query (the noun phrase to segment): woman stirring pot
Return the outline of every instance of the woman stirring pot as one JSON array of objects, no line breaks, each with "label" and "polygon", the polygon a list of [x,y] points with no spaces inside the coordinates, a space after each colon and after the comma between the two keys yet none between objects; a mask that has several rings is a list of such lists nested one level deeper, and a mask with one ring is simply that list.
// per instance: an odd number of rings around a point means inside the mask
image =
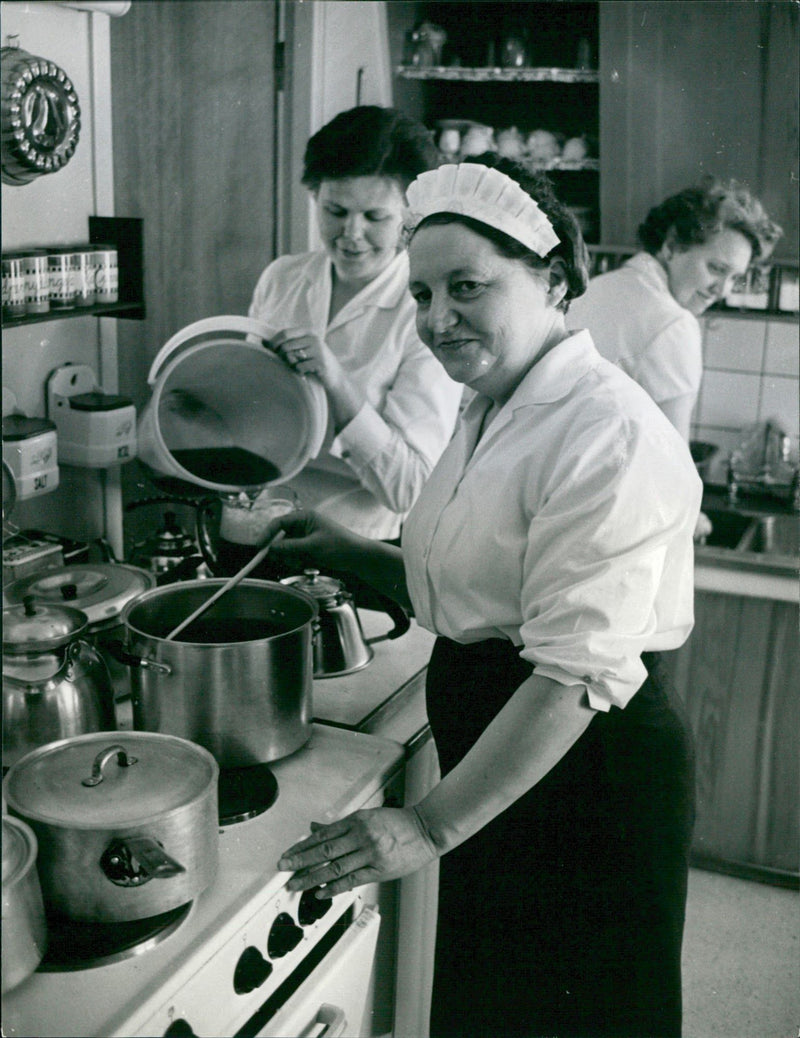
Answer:
[{"label": "woman stirring pot", "polygon": [[310,139],[305,152],[303,182],[313,193],[323,250],[278,258],[261,274],[248,313],[273,329],[272,344],[295,371],[319,378],[326,392],[330,416],[330,432],[320,454],[291,482],[301,501],[366,537],[392,539],[398,536],[403,516],[411,506],[451,436],[461,396],[461,387],[455,384],[420,341],[414,326],[414,304],[408,293],[408,260],[402,243],[406,188],[416,175],[437,165],[439,156],[427,128],[394,109],[364,105],[339,114]]},{"label": "woman stirring pot", "polygon": [[693,778],[690,739],[659,654],[683,643],[693,623],[692,534],[702,489],[685,443],[643,390],[597,352],[587,331],[571,334],[565,328],[565,308],[586,284],[586,251],[574,218],[555,198],[547,179],[489,154],[478,160],[421,174],[407,192],[416,225],[408,248],[419,335],[448,373],[474,391],[454,436],[405,523],[401,548],[367,540],[311,513],[280,519],[288,537],[274,549],[284,558],[352,569],[398,600],[413,604],[418,622],[438,635],[427,673],[427,707],[444,777],[412,808],[362,810],[329,825],[312,825],[312,836],[287,849],[278,866],[294,873],[288,887],[328,896],[367,882],[397,878],[442,858],[431,1036],[674,1036],[681,1030],[680,960],[692,815]]}]

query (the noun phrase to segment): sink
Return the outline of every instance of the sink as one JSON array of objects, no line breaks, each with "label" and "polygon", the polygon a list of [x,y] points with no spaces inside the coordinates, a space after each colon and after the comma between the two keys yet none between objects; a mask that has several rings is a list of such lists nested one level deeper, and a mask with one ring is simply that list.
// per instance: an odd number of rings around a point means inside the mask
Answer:
[{"label": "sink", "polygon": [[741,550],[770,555],[797,556],[800,551],[800,519],[796,515],[767,515],[751,520],[749,528],[737,547]]},{"label": "sink", "polygon": [[749,530],[753,521],[751,516],[743,515],[737,512],[720,509],[703,509],[704,513],[712,524],[712,530],[703,541],[706,546],[732,549],[736,549],[744,536]]}]

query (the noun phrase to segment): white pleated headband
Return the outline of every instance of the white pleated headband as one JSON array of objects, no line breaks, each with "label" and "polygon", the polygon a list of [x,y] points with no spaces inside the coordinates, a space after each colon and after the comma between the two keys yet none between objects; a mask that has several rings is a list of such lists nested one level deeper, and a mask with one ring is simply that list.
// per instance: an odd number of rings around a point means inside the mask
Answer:
[{"label": "white pleated headband", "polygon": [[498,170],[476,163],[445,164],[433,170],[421,173],[409,186],[407,192],[411,221],[414,228],[422,219],[435,213],[447,212],[474,218],[507,234],[544,258],[560,241],[547,217],[532,198],[513,180]]}]

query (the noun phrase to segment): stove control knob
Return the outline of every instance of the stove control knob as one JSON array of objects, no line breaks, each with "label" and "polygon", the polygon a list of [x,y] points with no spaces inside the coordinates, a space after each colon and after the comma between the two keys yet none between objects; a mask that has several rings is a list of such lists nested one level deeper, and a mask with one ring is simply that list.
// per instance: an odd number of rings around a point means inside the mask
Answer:
[{"label": "stove control knob", "polygon": [[271,959],[281,958],[293,950],[302,939],[303,935],[302,929],[295,924],[291,916],[286,913],[281,913],[276,918],[272,926],[268,937],[267,952]]},{"label": "stove control knob", "polygon": [[271,973],[273,968],[271,963],[267,961],[255,947],[250,946],[242,953],[235,968],[233,981],[235,992],[240,995],[250,993],[264,983]]},{"label": "stove control knob", "polygon": [[316,897],[318,887],[310,890],[305,891],[301,896],[298,908],[298,921],[304,926],[311,924],[324,916],[332,906],[332,898],[321,899]]}]

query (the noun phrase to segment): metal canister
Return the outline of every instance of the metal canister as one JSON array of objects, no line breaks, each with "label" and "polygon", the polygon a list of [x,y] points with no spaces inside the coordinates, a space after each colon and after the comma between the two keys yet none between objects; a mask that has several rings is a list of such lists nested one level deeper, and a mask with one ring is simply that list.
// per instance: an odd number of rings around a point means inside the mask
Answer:
[{"label": "metal canister", "polygon": [[117,302],[119,298],[119,287],[118,254],[116,246],[109,244],[95,244],[93,248],[96,303],[110,303]]},{"label": "metal canister", "polygon": [[95,254],[94,247],[90,245],[77,245],[72,248],[73,266],[73,275],[75,290],[75,306],[82,307],[94,305],[96,301],[96,283]]},{"label": "metal canister", "polygon": [[62,248],[48,250],[49,292],[51,310],[67,310],[75,308],[76,290],[76,280],[74,275],[75,265],[74,254],[70,251]]},{"label": "metal canister", "polygon": [[26,312],[24,264],[24,253],[15,252],[2,254],[2,311],[3,317],[14,317],[23,316]]},{"label": "metal canister", "polygon": [[49,312],[50,307],[50,288],[47,250],[33,249],[26,252],[23,260],[26,314],[37,314]]}]

